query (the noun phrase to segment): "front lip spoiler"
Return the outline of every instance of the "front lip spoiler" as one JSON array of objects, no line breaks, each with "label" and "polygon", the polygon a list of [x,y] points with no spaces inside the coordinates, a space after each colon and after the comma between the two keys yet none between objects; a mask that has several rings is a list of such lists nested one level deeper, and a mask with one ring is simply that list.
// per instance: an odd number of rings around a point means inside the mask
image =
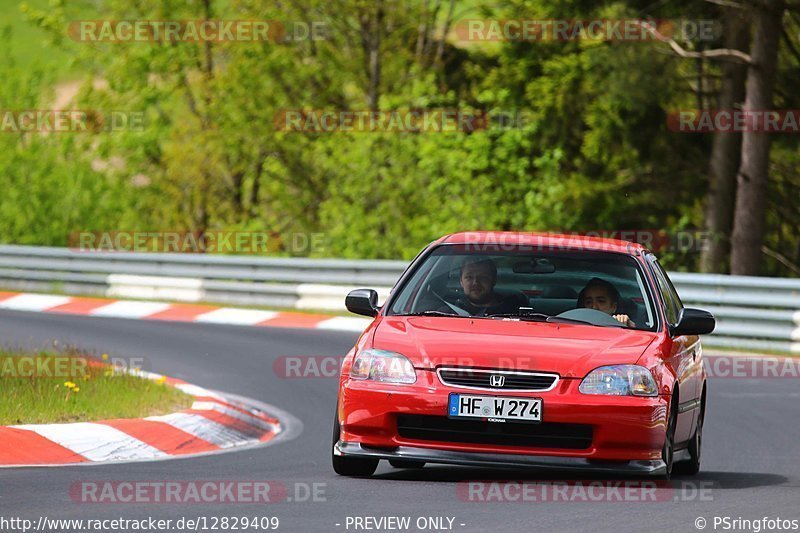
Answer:
[{"label": "front lip spoiler", "polygon": [[541,468],[556,470],[574,470],[613,473],[624,473],[648,475],[664,475],[667,465],[661,460],[637,460],[625,462],[604,462],[574,457],[540,456],[455,451],[403,446],[390,450],[365,446],[359,443],[340,441],[334,445],[333,454],[339,456],[364,457],[383,459],[401,459],[416,460],[433,463],[469,466],[500,467],[518,467]]}]

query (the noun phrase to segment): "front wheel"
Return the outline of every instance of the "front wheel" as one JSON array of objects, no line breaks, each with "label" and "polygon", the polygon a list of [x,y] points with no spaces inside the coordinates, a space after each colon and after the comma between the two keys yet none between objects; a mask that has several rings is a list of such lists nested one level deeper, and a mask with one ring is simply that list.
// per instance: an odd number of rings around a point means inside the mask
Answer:
[{"label": "front wheel", "polygon": [[378,459],[365,458],[357,458],[335,455],[333,452],[334,448],[340,437],[340,425],[336,414],[334,420],[333,435],[331,447],[331,454],[332,466],[335,472],[339,475],[351,477],[369,477],[374,473],[377,468],[379,461]]},{"label": "front wheel", "polygon": [[667,424],[664,447],[662,449],[662,459],[665,465],[665,470],[663,477],[667,480],[669,480],[673,471],[674,445],[674,437],[677,420],[677,405],[676,398],[673,397],[670,403],[670,411]]},{"label": "front wheel", "polygon": [[703,425],[705,416],[705,399],[703,399],[703,403],[701,404],[700,411],[694,435],[689,443],[688,450],[690,455],[690,459],[684,462],[676,463],[674,467],[674,473],[681,475],[696,475],[700,470],[700,466],[702,442]]}]

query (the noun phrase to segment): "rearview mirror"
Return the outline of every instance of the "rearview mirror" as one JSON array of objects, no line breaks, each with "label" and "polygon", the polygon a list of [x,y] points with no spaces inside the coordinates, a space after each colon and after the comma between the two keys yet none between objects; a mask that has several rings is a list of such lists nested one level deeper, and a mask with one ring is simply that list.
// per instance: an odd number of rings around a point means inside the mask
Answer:
[{"label": "rearview mirror", "polygon": [[372,289],[356,289],[348,293],[345,300],[345,306],[350,312],[361,315],[373,317],[377,315],[379,311],[378,304],[378,295],[376,291]]},{"label": "rearview mirror", "polygon": [[711,333],[715,328],[715,317],[709,312],[701,309],[691,308],[684,308],[681,312],[677,324],[671,328],[671,332],[672,336],[689,335],[699,335]]},{"label": "rearview mirror", "polygon": [[542,258],[533,258],[529,261],[523,261],[515,263],[514,264],[512,269],[514,273],[527,274],[547,274],[554,273],[556,269],[555,265],[550,260]]}]

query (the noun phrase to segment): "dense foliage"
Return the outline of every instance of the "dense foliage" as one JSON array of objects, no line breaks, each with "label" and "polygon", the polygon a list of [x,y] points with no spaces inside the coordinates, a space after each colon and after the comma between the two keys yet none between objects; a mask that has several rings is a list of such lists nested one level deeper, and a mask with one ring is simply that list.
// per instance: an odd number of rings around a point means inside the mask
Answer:
[{"label": "dense foliage", "polygon": [[[302,0],[289,3],[247,0],[208,4],[158,0],[106,2],[93,19],[269,19],[325,22],[326,39],[279,43],[74,43],[60,34],[79,9],[63,1],[46,10],[26,9],[28,20],[51,33],[54,46],[68,47],[83,84],[73,108],[144,111],[145,130],[107,133],[0,135],[0,236],[4,242],[64,245],[70,231],[159,229],[267,231],[271,234],[325,233],[325,246],[298,253],[355,258],[409,258],[432,239],[450,231],[478,229],[565,231],[703,230],[703,199],[708,187],[709,134],[676,133],[667,128],[667,114],[682,108],[713,107],[715,62],[703,61],[709,94],[697,96],[697,62],[674,56],[663,43],[603,41],[533,42],[462,42],[447,32],[452,21],[467,18],[718,18],[720,7],[710,3],[680,2],[653,4],[631,1],[607,2],[508,0],[483,4],[442,2],[391,0]],[[313,133],[276,130],[273,119],[282,109],[365,110],[371,109],[455,109],[515,114],[523,118],[512,125],[474,131],[383,133],[353,132]],[[765,255],[763,274],[792,275],[785,262],[800,264],[798,148],[795,135],[778,137],[773,148],[766,243],[785,260]],[[57,85],[30,65],[14,65],[9,55],[0,60],[0,109],[48,107]],[[799,108],[795,87],[800,59],[789,51],[781,52],[777,107]],[[699,253],[693,249],[662,251],[674,269],[697,269]],[[19,45],[7,34],[3,47]]]}]

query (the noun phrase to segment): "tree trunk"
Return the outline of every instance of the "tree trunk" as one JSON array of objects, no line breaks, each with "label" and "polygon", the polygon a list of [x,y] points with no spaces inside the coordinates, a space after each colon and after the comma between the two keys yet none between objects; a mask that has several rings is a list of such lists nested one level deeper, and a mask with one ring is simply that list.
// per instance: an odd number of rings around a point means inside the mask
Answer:
[{"label": "tree trunk", "polygon": [[[737,189],[731,257],[731,273],[737,275],[757,275],[760,268],[765,221],[765,199],[771,139],[771,134],[753,131],[747,127],[742,136],[742,147],[741,162],[737,178]],[[746,111],[762,111],[771,109],[779,42],[782,28],[783,0],[761,0],[753,10],[755,30],[751,51],[752,63],[748,68],[745,107]]]},{"label": "tree trunk", "polygon": [[380,59],[381,35],[383,30],[384,14],[382,0],[376,0],[374,16],[368,13],[365,14],[362,20],[362,44],[364,48],[365,56],[367,64],[367,98],[368,106],[371,111],[377,110],[379,101],[380,93],[381,66]]},{"label": "tree trunk", "polygon": [[[714,133],[709,169],[709,189],[707,194],[705,210],[705,231],[709,234],[708,246],[701,252],[700,267],[702,272],[723,272],[726,268],[729,251],[735,199],[737,172],[740,162],[741,134],[732,132],[718,132]],[[742,63],[726,62],[722,64],[722,81],[716,109],[732,109],[739,106],[745,98],[745,82],[748,66]],[[747,51],[750,33],[748,16],[743,10],[735,8],[726,8],[724,16],[725,48]]]}]

